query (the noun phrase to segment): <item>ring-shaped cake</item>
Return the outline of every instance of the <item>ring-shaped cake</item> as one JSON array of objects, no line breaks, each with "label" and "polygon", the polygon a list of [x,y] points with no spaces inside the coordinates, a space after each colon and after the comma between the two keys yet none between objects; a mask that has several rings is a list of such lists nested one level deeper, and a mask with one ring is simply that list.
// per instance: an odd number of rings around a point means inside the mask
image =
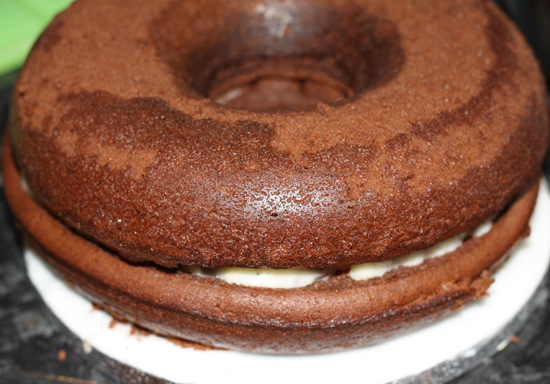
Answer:
[{"label": "ring-shaped cake", "polygon": [[[483,294],[490,283],[488,273],[525,232],[548,139],[548,121],[544,83],[535,57],[513,24],[489,1],[444,2],[428,0],[411,3],[381,0],[211,1],[134,1],[131,7],[124,1],[80,1],[55,18],[33,48],[17,83],[10,129],[11,145],[4,149],[4,175],[8,200],[23,231],[58,271],[95,301],[114,313],[158,332],[217,346],[265,352],[316,352],[367,344],[433,319]],[[190,267],[290,268],[330,268],[332,276],[303,288],[279,289],[247,287],[185,272]],[[346,274],[351,265],[380,262],[432,246],[453,236],[466,233],[496,214],[495,223],[489,234],[466,240],[458,250],[415,267],[400,267],[376,279],[356,282]]]}]

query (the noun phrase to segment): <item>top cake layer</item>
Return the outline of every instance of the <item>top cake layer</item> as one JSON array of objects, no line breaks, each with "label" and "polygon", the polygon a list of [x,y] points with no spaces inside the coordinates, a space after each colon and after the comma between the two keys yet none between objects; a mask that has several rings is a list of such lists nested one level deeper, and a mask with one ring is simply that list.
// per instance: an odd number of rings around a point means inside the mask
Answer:
[{"label": "top cake layer", "polygon": [[[64,224],[133,261],[149,260],[171,268],[180,263],[191,265],[287,268],[331,267],[382,260],[423,248],[474,227],[503,208],[537,178],[549,135],[545,91],[538,64],[518,31],[492,3],[483,1],[447,2],[432,0],[406,4],[400,1],[307,0],[286,2],[198,1],[137,1],[130,7],[123,1],[83,1],[57,17],[35,46],[23,70],[16,91],[11,137],[17,161],[37,199]],[[278,88],[285,91],[274,101],[269,98]]]}]

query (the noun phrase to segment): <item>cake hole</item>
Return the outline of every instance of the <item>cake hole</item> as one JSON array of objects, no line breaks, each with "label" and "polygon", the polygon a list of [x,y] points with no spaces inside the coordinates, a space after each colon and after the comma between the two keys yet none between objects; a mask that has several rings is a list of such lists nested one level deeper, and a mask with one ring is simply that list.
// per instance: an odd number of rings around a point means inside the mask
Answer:
[{"label": "cake hole", "polygon": [[367,12],[367,8],[354,1],[329,2],[314,0],[303,0],[299,2],[230,2],[222,0],[211,0],[207,6],[200,0],[172,1],[149,25],[149,33],[159,59],[171,70],[174,83],[184,97],[199,99],[206,98],[226,107],[244,110],[270,112],[299,111],[315,109],[320,103],[337,106],[356,96],[385,84],[399,73],[405,61],[398,31],[393,22]]},{"label": "cake hole", "polygon": [[249,68],[253,65],[242,65],[240,69],[234,69],[221,71],[223,80],[217,80],[208,95],[216,103],[233,108],[264,112],[295,111],[314,109],[321,102],[327,104],[336,104],[353,96],[354,92],[352,88],[330,74],[316,68],[311,64],[312,60],[278,60],[264,61],[259,68]]}]

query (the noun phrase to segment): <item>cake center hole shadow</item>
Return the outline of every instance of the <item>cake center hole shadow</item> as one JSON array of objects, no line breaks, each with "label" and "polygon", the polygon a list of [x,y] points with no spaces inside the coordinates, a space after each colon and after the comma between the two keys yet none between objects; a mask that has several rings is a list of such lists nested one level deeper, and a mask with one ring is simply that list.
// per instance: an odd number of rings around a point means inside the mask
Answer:
[{"label": "cake center hole shadow", "polygon": [[315,108],[319,102],[334,105],[342,104],[389,81],[398,74],[405,60],[398,30],[392,22],[370,14],[350,1],[339,2],[336,8],[331,0],[305,0],[290,2],[231,2],[216,0],[207,6],[199,0],[173,1],[149,24],[149,34],[158,56],[171,70],[174,82],[183,96],[196,99],[209,98],[215,103],[231,108],[267,112],[301,111]]}]

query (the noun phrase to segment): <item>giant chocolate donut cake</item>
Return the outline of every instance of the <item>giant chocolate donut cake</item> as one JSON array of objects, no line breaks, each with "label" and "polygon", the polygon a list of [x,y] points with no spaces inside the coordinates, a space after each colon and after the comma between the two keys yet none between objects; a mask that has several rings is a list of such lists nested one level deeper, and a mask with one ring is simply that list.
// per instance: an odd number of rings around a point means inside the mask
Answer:
[{"label": "giant chocolate donut cake", "polygon": [[[485,293],[491,282],[490,273],[525,232],[536,199],[537,181],[549,134],[545,91],[538,64],[518,31],[490,1],[459,2],[428,0],[411,3],[384,0],[204,1],[97,1],[80,0],[55,19],[33,49],[18,79],[10,128],[11,146],[6,140],[3,161],[6,195],[23,232],[55,269],[91,299],[117,315],[155,331],[215,346],[273,353],[318,352],[365,345],[432,320]],[[199,267],[290,268],[329,268],[314,282],[303,287],[284,289],[250,287],[191,272]],[[465,237],[460,248],[415,266],[402,266],[372,279],[357,281],[347,273],[351,265],[381,262],[432,246],[455,235],[471,232],[490,217],[496,217],[489,233]]]}]

